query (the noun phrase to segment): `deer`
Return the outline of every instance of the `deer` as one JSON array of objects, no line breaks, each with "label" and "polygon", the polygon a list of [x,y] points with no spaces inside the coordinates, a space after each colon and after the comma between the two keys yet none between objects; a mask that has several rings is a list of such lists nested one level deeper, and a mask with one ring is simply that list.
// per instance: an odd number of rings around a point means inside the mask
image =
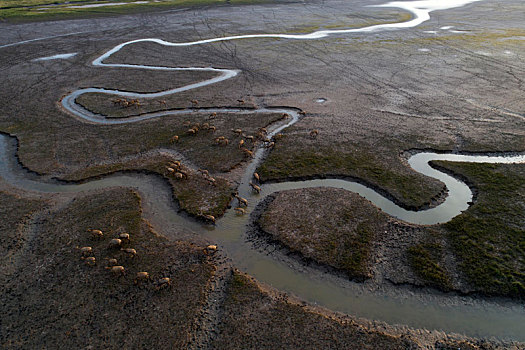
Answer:
[{"label": "deer", "polygon": [[170,278],[166,277],[159,279],[156,283],[156,289],[159,290],[171,286],[171,282]]},{"label": "deer", "polygon": [[248,205],[248,201],[244,198],[237,195],[235,195],[235,197],[238,201],[239,207],[242,205],[244,205],[246,208]]},{"label": "deer", "polygon": [[90,231],[93,239],[102,239],[103,237],[103,232],[100,230],[96,229],[92,229],[88,231]]},{"label": "deer", "polygon": [[149,281],[150,280],[150,276],[148,272],[143,271],[141,272],[137,272],[136,277],[134,281],[135,286],[136,285],[141,282],[145,281]]},{"label": "deer", "polygon": [[119,277],[125,275],[125,269],[123,266],[117,265],[116,266],[106,267],[106,269],[110,270],[110,272]]},{"label": "deer", "polygon": [[209,245],[204,249],[204,253],[207,254],[213,253],[217,251],[217,246],[215,245]]},{"label": "deer", "polygon": [[249,185],[251,186],[252,190],[256,192],[256,193],[260,193],[261,192],[261,188],[258,186],[254,184],[250,181]]},{"label": "deer", "polygon": [[214,216],[210,215],[204,215],[203,217],[208,221],[209,221],[214,224],[216,220]]},{"label": "deer", "polygon": [[89,266],[94,266],[96,263],[96,258],[94,257],[89,257],[85,258],[85,263]]},{"label": "deer", "polygon": [[180,167],[181,167],[182,163],[179,161],[176,160],[174,161],[169,162],[169,164],[172,168],[177,169]]},{"label": "deer", "polygon": [[137,255],[137,251],[135,249],[131,248],[121,248],[120,250],[129,255],[127,256],[131,258],[132,258],[136,256]]},{"label": "deer", "polygon": [[241,148],[241,149],[246,156],[253,157],[253,152],[245,148]]},{"label": "deer", "polygon": [[119,248],[122,244],[122,240],[118,238],[113,238],[109,243],[109,248]]},{"label": "deer", "polygon": [[80,248],[80,253],[81,251],[82,256],[87,256],[91,254],[93,250],[92,247],[88,246],[85,246]]},{"label": "deer", "polygon": [[238,207],[234,208],[234,209],[237,215],[243,215],[247,212],[246,211],[245,209],[240,207]]}]

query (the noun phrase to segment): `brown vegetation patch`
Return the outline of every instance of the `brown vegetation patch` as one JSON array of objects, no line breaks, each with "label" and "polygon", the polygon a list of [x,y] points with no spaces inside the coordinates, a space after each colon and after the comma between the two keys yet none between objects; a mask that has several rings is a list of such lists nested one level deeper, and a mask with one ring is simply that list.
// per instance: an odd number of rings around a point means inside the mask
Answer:
[{"label": "brown vegetation patch", "polygon": [[293,252],[297,252],[304,257],[345,272],[349,277],[361,280],[369,277],[370,271],[369,260],[373,242],[377,234],[381,234],[385,229],[387,222],[387,215],[381,212],[372,204],[358,195],[341,189],[318,188],[296,190],[279,193],[260,217],[258,223],[262,230],[274,240],[282,244]]}]

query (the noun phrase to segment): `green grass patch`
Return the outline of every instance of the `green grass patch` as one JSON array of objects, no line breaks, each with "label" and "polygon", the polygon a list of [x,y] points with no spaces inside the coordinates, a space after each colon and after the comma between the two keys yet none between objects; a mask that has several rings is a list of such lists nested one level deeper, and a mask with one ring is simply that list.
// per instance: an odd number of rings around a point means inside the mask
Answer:
[{"label": "green grass patch", "polygon": [[[138,4],[133,1],[120,0],[108,1],[94,1],[90,0],[67,3],[60,1],[38,0],[5,0],[0,2],[0,19],[16,22],[25,21],[33,21],[54,20],[89,17],[96,16],[107,16],[167,9],[171,7],[187,7],[228,4],[250,4],[270,2],[269,0],[167,0],[155,2],[151,0],[147,3]],[[86,8],[72,8],[69,6],[81,6],[91,4],[104,4],[121,3],[126,2],[129,4]]]},{"label": "green grass patch", "polygon": [[[321,177],[325,176],[350,177],[359,179],[369,185],[382,190],[384,194],[388,194],[399,203],[407,207],[413,207],[417,208],[428,204],[432,198],[438,196],[442,186],[439,182],[426,181],[425,177],[421,176],[402,165],[399,159],[388,156],[382,157],[361,145],[346,145],[337,148],[323,145],[310,145],[308,141],[304,142],[301,137],[287,137],[279,141],[265,161],[261,164],[257,171],[264,181],[280,181],[292,177]],[[356,149],[356,151],[347,151],[347,149]]]},{"label": "green grass patch", "polygon": [[465,212],[443,225],[451,242],[455,253],[460,261],[460,267],[470,284],[483,293],[521,298],[525,298],[525,220],[525,165],[521,164],[511,165],[435,162],[440,166],[445,167],[469,179],[475,187],[478,193],[478,197],[475,203]]},{"label": "green grass patch", "polygon": [[128,162],[89,167],[81,170],[72,174],[67,177],[68,180],[79,180],[91,177],[110,174],[118,171],[131,170],[144,170],[158,174],[166,179],[172,187],[173,195],[179,203],[180,208],[190,215],[197,217],[205,215],[211,215],[215,217],[220,217],[226,210],[232,197],[234,191],[229,182],[222,178],[216,177],[216,181],[214,185],[209,182],[199,173],[188,168],[183,165],[183,170],[188,176],[181,180],[176,179],[166,168],[170,166],[169,164],[173,159],[168,157],[156,156],[146,160],[140,159]]},{"label": "green grass patch", "polygon": [[440,265],[443,258],[443,248],[440,244],[434,243],[427,243],[425,244],[420,244],[409,247],[407,253],[409,263],[416,275],[429,285],[444,290],[450,290],[451,286],[450,279],[445,269]]}]

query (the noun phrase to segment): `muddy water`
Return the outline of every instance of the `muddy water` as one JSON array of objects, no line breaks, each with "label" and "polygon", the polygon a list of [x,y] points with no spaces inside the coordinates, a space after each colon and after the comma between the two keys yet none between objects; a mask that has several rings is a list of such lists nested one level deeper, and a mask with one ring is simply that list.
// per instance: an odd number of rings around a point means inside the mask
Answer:
[{"label": "muddy water", "polygon": [[[523,326],[525,322],[525,311],[522,305],[509,302],[490,302],[434,293],[412,292],[402,288],[382,288],[347,281],[294,263],[277,260],[272,256],[256,250],[246,241],[245,236],[249,215],[237,216],[231,209],[213,226],[202,225],[187,217],[177,214],[168,188],[164,182],[152,176],[138,175],[124,175],[112,176],[78,185],[45,182],[21,169],[15,160],[13,142],[5,136],[0,136],[0,176],[10,183],[26,190],[44,192],[77,192],[117,186],[125,186],[135,188],[140,192],[153,224],[169,223],[180,231],[196,234],[213,240],[226,252],[236,266],[260,280],[280,290],[292,293],[307,301],[356,316],[417,327],[463,333],[473,336],[518,340],[525,341]],[[179,70],[215,72],[216,76],[210,79],[175,89],[148,94],[96,88],[80,89],[62,99],[63,107],[76,117],[90,123],[107,124],[129,123],[146,119],[192,113],[222,112],[227,113],[286,113],[291,116],[270,129],[269,137],[298,121],[299,117],[296,110],[264,108],[251,110],[221,109],[201,111],[165,111],[161,113],[151,113],[125,119],[110,119],[91,113],[75,103],[76,98],[84,93],[95,92],[117,95],[130,98],[155,98],[220,82],[237,76],[238,70],[195,67],[189,68],[148,66],[121,64],[108,64],[103,61],[128,45],[146,41],[168,46],[190,46],[222,41],[261,38],[276,38],[298,40],[320,39],[326,36],[360,32],[364,33],[413,27],[429,19],[430,12],[466,5],[477,0],[425,0],[421,1],[389,3],[381,6],[402,8],[413,13],[413,18],[406,22],[385,24],[356,29],[323,31],[300,35],[282,34],[257,34],[215,38],[185,43],[172,43],[159,39],[140,39],[120,44],[93,61],[93,65],[101,67],[160,70],[172,71]],[[439,179],[448,187],[449,194],[444,203],[432,209],[416,212],[403,209],[371,189],[354,182],[337,179],[312,180],[263,185],[261,194],[256,195],[251,192],[249,182],[266,149],[258,148],[252,162],[248,165],[239,187],[239,194],[249,200],[248,214],[267,195],[282,190],[322,186],[340,188],[359,193],[387,213],[405,221],[418,224],[433,224],[445,222],[467,209],[473,193],[465,184],[429,166],[428,161],[435,160],[504,163],[525,162],[525,155],[509,157],[492,156],[467,156],[452,154],[418,153],[409,159],[410,167],[422,174]]]}]

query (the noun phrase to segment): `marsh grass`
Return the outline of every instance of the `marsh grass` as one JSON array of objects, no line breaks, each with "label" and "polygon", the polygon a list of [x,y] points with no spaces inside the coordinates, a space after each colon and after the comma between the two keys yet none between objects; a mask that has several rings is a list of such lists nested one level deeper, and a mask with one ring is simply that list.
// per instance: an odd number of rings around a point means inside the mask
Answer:
[{"label": "marsh grass", "polygon": [[408,248],[407,253],[408,261],[415,274],[420,278],[428,285],[446,291],[451,289],[451,282],[447,272],[442,266],[443,254],[443,247],[437,243],[424,243],[412,246]]},{"label": "marsh grass", "polygon": [[478,195],[474,204],[465,212],[443,225],[454,251],[460,262],[460,267],[469,283],[483,293],[521,298],[525,296],[525,164],[509,165],[454,163],[440,161],[434,163],[468,179],[475,188]]},{"label": "marsh grass", "polygon": [[263,181],[282,181],[289,178],[346,177],[356,179],[380,191],[404,207],[419,208],[429,204],[432,200],[440,195],[443,186],[438,182],[426,181],[425,177],[413,172],[402,164],[399,158],[392,159],[390,155],[383,156],[362,145],[344,145],[336,147],[324,144],[313,144],[303,137],[295,135],[291,135],[278,142],[270,154],[257,170]]}]

